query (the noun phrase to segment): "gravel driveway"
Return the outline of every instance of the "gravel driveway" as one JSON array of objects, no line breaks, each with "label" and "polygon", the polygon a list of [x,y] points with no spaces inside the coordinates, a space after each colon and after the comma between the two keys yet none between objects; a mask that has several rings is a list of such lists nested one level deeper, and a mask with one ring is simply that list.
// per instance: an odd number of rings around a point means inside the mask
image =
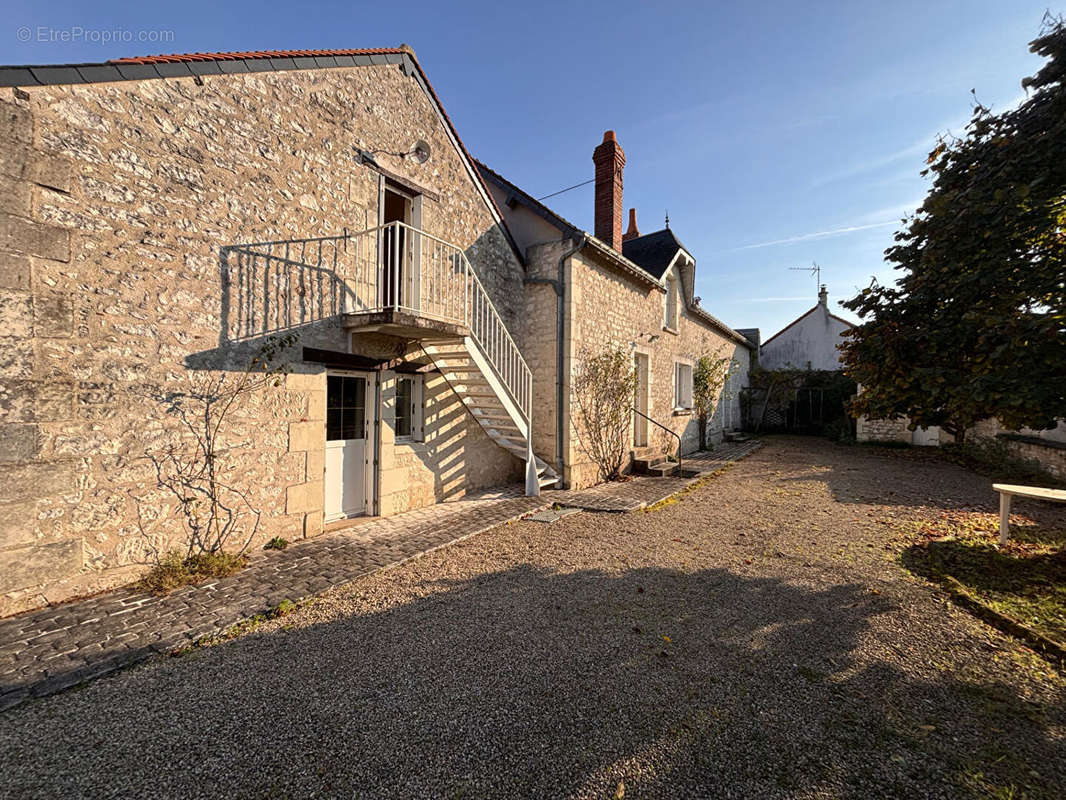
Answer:
[{"label": "gravel driveway", "polygon": [[[665,507],[648,512],[574,515],[552,525],[518,522],[347,587],[247,635],[183,656],[158,660],[70,692],[26,704],[0,716],[0,796],[365,797],[1055,797],[1066,784],[1066,684],[1046,663],[955,607],[896,566],[891,523],[960,507],[995,508],[988,480],[935,460],[808,439],[770,438],[763,449]],[[1033,507],[1034,515],[1063,514]]]}]

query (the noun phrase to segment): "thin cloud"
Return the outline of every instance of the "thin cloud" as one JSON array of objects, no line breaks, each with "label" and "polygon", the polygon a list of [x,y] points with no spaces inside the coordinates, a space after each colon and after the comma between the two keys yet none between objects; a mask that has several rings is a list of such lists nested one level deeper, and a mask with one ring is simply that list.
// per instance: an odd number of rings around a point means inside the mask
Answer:
[{"label": "thin cloud", "polygon": [[798,235],[780,239],[746,245],[729,249],[724,252],[734,252],[790,244],[799,242],[846,235],[856,232],[890,226],[899,225],[898,219],[867,224],[855,225]]},{"label": "thin cloud", "polygon": [[[916,178],[925,165],[924,159],[918,162],[918,156],[926,156],[935,148],[938,137],[943,134],[962,133],[973,116],[969,114],[964,117],[957,117],[948,124],[939,126],[936,130],[906,146],[891,152],[859,162],[835,172],[824,174],[814,179],[811,184],[811,188],[818,188],[890,166],[904,160],[913,161],[912,173]],[[1022,92],[1000,107],[988,106],[997,114],[1017,107],[1027,99],[1027,94]]]},{"label": "thin cloud", "polygon": [[856,224],[865,224],[889,218],[901,219],[907,215],[914,214],[917,210],[924,202],[924,197],[911,201],[881,208],[877,210],[864,215],[856,220]]}]

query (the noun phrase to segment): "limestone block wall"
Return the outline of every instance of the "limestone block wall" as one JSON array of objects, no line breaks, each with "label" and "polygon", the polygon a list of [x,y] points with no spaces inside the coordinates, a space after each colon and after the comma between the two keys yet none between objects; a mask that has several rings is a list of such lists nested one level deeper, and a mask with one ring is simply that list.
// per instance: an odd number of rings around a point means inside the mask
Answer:
[{"label": "limestone block wall", "polygon": [[[302,345],[345,351],[349,343],[315,285],[293,283],[239,259],[227,260],[227,247],[241,243],[329,236],[376,226],[379,175],[356,160],[355,149],[406,151],[418,138],[429,142],[433,156],[423,165],[380,154],[379,163],[435,195],[423,203],[423,228],[467,250],[500,311],[514,319],[521,305],[521,269],[423,89],[395,65],[0,90],[0,615],[130,581],[144,569],[153,551],[182,544],[176,508],[156,487],[149,457],[168,445],[188,445],[164,398],[204,376],[238,375],[270,335],[291,332],[298,340],[281,358],[291,374],[236,407],[228,440],[231,476],[263,518],[253,548],[271,536],[297,537],[321,531],[324,370],[299,361]],[[281,306],[297,313],[270,313]]]},{"label": "limestone block wall", "polygon": [[[694,364],[703,354],[733,357],[742,365],[734,386],[743,386],[750,361],[749,349],[722,335],[707,323],[687,311],[682,311],[677,334],[663,329],[665,293],[659,288],[639,283],[583,252],[571,258],[571,276],[567,310],[569,322],[567,380],[580,370],[583,356],[615,347],[648,354],[650,361],[650,416],[682,437],[682,452],[690,452],[698,447],[698,423],[691,413],[674,411],[674,365],[679,359]],[[599,482],[598,468],[589,458],[581,442],[581,433],[573,398],[568,406],[569,430],[567,479],[571,486],[579,488]],[[676,440],[653,425],[649,427],[649,444],[663,453],[676,451]],[[716,414],[717,426],[711,425],[712,439],[721,440],[721,416]],[[725,401],[737,406],[735,419],[739,419],[739,399],[733,395]]]}]

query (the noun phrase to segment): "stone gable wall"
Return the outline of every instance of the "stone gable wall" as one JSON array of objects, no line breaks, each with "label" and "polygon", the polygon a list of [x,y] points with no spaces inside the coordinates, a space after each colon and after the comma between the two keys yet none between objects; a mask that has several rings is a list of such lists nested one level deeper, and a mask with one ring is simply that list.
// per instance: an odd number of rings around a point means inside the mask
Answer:
[{"label": "stone gable wall", "polygon": [[[690,452],[698,448],[698,423],[691,413],[674,413],[674,363],[680,359],[694,364],[702,355],[728,356],[737,360],[741,366],[734,380],[734,387],[744,386],[750,361],[748,349],[728,339],[686,311],[682,311],[677,333],[663,330],[665,293],[660,289],[637,283],[617,270],[582,252],[570,259],[572,291],[568,295],[568,316],[571,326],[568,338],[568,381],[581,369],[582,356],[618,347],[628,352],[638,350],[650,356],[650,416],[682,437],[682,452]],[[598,469],[588,457],[582,445],[575,404],[571,397],[569,410],[568,483],[577,489],[599,482]],[[676,451],[676,440],[649,422],[649,449],[661,453]],[[717,413],[710,426],[711,441],[721,441],[721,415]],[[734,417],[739,428],[739,398],[735,395],[725,401],[734,405]]]},{"label": "stone gable wall", "polygon": [[[454,148],[432,105],[416,82],[392,65],[382,66],[0,90],[0,554],[0,615],[115,585],[139,575],[153,550],[177,544],[175,512],[154,485],[152,465],[142,457],[175,439],[175,420],[153,396],[185,387],[189,375],[240,371],[268,334],[295,329],[300,340],[286,355],[292,374],[240,408],[232,432],[234,476],[264,517],[252,547],[273,536],[296,538],[321,531],[325,371],[297,362],[302,345],[347,351],[347,338],[310,289],[225,257],[227,245],[333,235],[376,227],[379,176],[356,160],[355,149],[405,151],[419,138],[429,142],[433,156],[423,165],[380,154],[381,165],[440,196],[423,202],[423,228],[466,249],[497,306],[512,325],[521,312],[521,268]],[[425,470],[413,470],[405,508],[443,496],[425,489]],[[300,296],[304,315],[271,314],[270,293]],[[470,458],[497,450],[475,426],[464,437],[464,451]],[[506,455],[492,463],[505,473],[514,466]]]}]

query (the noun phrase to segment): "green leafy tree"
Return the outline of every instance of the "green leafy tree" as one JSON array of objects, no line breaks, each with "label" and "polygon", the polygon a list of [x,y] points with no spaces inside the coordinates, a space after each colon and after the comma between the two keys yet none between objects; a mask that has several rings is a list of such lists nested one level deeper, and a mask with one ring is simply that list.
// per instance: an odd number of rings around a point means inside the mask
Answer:
[{"label": "green leafy tree", "polygon": [[930,154],[924,175],[932,175],[932,186],[921,208],[895,236],[897,244],[886,251],[886,260],[903,273],[893,287],[874,283],[843,305],[864,319],[842,346],[845,372],[863,386],[850,410],[874,418],[909,417],[914,426],[939,425],[960,439],[974,422],[993,416],[1009,427],[1049,428],[1057,417],[1066,416],[1066,337],[1063,302],[1066,273],[1066,27],[1061,19],[1046,17],[1041,36],[1031,43],[1031,51],[1049,59],[1036,75],[1021,82],[1028,96],[1018,107],[996,115],[977,102],[962,138],[941,137]]},{"label": "green leafy tree", "polygon": [[722,399],[728,399],[723,396],[723,389],[736,366],[733,358],[705,355],[699,358],[693,376],[693,409],[696,415],[699,433],[700,450],[705,450],[707,446],[707,434],[708,424]]}]

